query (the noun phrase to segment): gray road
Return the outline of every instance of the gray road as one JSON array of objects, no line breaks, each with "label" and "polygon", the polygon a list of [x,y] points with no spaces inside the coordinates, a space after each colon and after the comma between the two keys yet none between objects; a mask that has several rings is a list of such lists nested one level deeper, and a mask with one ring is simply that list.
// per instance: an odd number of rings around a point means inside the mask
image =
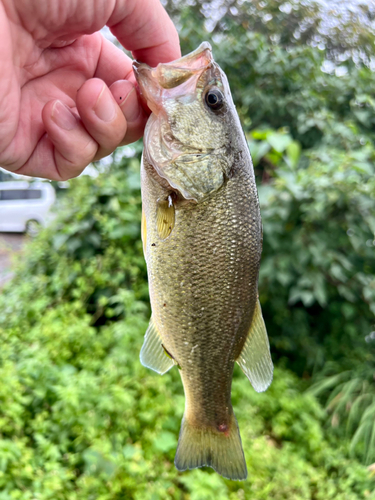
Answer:
[{"label": "gray road", "polygon": [[23,234],[15,233],[0,233],[0,288],[7,281],[11,278],[12,274],[12,257],[21,251],[26,238]]}]

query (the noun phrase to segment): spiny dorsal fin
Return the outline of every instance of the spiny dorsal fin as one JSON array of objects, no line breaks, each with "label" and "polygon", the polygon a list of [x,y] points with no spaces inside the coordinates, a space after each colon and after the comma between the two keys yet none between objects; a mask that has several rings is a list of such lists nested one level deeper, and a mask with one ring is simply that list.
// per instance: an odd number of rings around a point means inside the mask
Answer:
[{"label": "spiny dorsal fin", "polygon": [[148,328],[146,332],[143,345],[140,354],[140,359],[142,364],[162,375],[175,365],[174,360],[167,355],[162,344],[162,339],[152,318],[151,319]]},{"label": "spiny dorsal fin", "polygon": [[258,392],[262,392],[266,390],[272,382],[273,372],[273,367],[268,338],[259,300],[257,300],[251,325],[246,341],[237,362],[250,381],[254,389]]},{"label": "spiny dorsal fin", "polygon": [[157,205],[157,229],[159,237],[163,240],[167,238],[171,233],[174,227],[175,223],[175,209],[170,195],[167,200],[158,200]]}]

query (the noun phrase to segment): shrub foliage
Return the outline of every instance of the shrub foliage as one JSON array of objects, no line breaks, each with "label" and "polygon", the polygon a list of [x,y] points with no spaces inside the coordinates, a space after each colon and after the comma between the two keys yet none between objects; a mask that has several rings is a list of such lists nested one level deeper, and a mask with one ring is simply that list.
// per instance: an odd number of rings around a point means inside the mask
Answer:
[{"label": "shrub foliage", "polygon": [[[324,32],[318,5],[276,0],[249,2],[223,1],[226,12],[208,32],[207,13],[211,3],[175,2],[168,4],[179,24],[184,53],[212,36],[213,53],[228,75],[254,160],[264,227],[264,248],[259,291],[276,367],[274,382],[266,394],[256,394],[238,368],[233,377],[233,403],[239,421],[249,473],[246,483],[229,482],[208,469],[179,473],[172,464],[185,400],[177,369],[161,377],[141,367],[138,357],[150,314],[146,272],[140,235],[139,146],[116,154],[110,167],[95,179],[86,177],[75,180],[62,200],[56,222],[29,245],[20,260],[14,279],[3,288],[0,298],[0,499],[45,500],[204,499],[351,500],[375,498],[374,467],[365,467],[375,460],[374,394],[375,324],[375,266],[374,77],[365,63],[375,34],[355,17],[347,20],[342,31]],[[304,27],[298,38],[287,34],[289,26]],[[331,72],[321,71],[328,59],[334,65]],[[359,38],[365,43],[360,57],[357,49]]]}]

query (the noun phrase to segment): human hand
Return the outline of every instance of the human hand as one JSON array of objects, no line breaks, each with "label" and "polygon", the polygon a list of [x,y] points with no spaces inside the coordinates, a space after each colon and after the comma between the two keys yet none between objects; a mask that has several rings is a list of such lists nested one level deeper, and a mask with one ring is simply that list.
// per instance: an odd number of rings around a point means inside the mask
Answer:
[{"label": "human hand", "polygon": [[89,163],[110,154],[118,146],[132,142],[141,137],[147,117],[139,102],[132,70],[132,60],[98,32],[106,24],[125,48],[132,51],[134,57],[151,65],[172,60],[180,56],[178,36],[172,22],[158,0],[22,0],[0,0],[0,31],[1,35],[0,54],[0,165],[12,172],[55,180],[65,180],[79,175]]}]

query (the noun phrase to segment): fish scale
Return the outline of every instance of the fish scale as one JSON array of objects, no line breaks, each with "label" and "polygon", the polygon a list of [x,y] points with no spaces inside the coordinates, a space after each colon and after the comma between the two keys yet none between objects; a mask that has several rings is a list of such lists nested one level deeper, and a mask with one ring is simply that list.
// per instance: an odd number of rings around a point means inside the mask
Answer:
[{"label": "fish scale", "polygon": [[[160,373],[164,373],[174,365],[178,365],[185,392],[186,402],[175,463],[180,470],[208,465],[230,479],[245,479],[246,467],[238,428],[231,402],[231,387],[234,362],[238,362],[256,390],[265,390],[272,378],[272,364],[267,336],[258,301],[258,277],[262,243],[261,217],[251,157],[233,104],[225,77],[212,58],[208,44],[203,44],[195,52],[175,62],[158,66],[157,76],[168,90],[159,89],[156,97],[146,91],[156,85],[153,69],[141,64],[136,65],[135,72],[141,90],[155,109],[146,129],[141,175],[143,214],[143,240],[148,272],[152,317],[141,353],[142,363]],[[222,113],[213,113],[204,103],[205,95],[212,87],[215,82],[215,95],[225,96]],[[173,75],[172,67],[184,72],[184,83],[175,87],[163,77],[163,67],[168,67],[167,75]],[[168,144],[178,145],[181,150],[168,149]],[[188,75],[189,66],[193,69],[190,85]],[[198,154],[192,158],[191,153],[194,147]],[[147,83],[150,78],[154,79],[151,86]],[[211,152],[202,156],[200,151]],[[164,139],[167,133],[169,142]]]}]

